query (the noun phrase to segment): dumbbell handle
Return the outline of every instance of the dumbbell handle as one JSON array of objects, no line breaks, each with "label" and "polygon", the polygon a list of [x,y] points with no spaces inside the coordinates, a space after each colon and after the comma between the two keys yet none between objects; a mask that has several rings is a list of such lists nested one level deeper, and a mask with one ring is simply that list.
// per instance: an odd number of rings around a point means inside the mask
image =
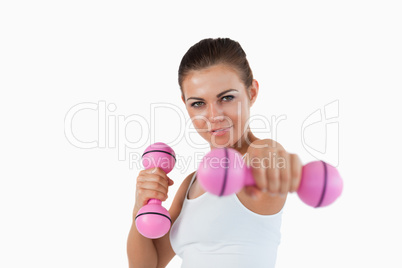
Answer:
[{"label": "dumbbell handle", "polygon": [[149,199],[147,203],[148,205],[151,204],[161,205],[162,203],[162,201],[161,200],[152,198],[153,199]]}]

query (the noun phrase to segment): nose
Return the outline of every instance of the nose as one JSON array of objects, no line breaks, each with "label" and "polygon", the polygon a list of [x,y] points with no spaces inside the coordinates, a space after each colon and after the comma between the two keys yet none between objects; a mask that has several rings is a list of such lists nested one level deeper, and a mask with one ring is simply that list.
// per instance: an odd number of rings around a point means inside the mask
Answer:
[{"label": "nose", "polygon": [[208,118],[211,123],[219,122],[224,120],[225,117],[224,117],[222,109],[219,107],[217,106],[219,105],[210,104],[208,110]]}]

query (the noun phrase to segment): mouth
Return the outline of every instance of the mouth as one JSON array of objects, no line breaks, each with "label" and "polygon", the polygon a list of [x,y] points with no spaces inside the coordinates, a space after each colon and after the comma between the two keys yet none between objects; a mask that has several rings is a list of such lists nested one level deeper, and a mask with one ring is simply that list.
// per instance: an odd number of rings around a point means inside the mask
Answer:
[{"label": "mouth", "polygon": [[217,135],[224,134],[229,131],[232,127],[231,125],[230,127],[222,128],[214,129],[210,131],[213,135]]}]

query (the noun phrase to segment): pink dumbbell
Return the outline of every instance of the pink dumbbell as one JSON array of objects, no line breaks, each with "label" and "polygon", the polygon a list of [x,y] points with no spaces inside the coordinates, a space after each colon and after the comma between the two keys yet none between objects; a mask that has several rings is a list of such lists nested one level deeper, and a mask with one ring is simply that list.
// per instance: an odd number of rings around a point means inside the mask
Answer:
[{"label": "pink dumbbell", "polygon": [[[157,199],[150,199],[147,204],[142,207],[137,214],[135,219],[135,223],[138,231],[144,236],[151,239],[159,238],[165,235],[169,231],[171,224],[171,220],[169,212],[165,208],[161,206],[161,201]],[[145,169],[157,167],[161,168],[167,175],[172,170],[175,164],[175,154],[172,148],[162,142],[158,142],[147,147],[142,157],[142,162]]]},{"label": "pink dumbbell", "polygon": [[[240,153],[231,148],[223,148],[221,149],[215,149],[209,152],[203,159],[200,164],[197,172],[197,176],[201,185],[206,191],[219,196],[224,196],[239,192],[245,186],[250,186],[255,185],[251,169],[244,162]],[[336,168],[322,161],[314,161],[303,166],[301,182],[297,191],[298,195],[303,202],[312,207],[322,207],[327,206],[334,202],[341,194],[343,186],[343,182]]]}]

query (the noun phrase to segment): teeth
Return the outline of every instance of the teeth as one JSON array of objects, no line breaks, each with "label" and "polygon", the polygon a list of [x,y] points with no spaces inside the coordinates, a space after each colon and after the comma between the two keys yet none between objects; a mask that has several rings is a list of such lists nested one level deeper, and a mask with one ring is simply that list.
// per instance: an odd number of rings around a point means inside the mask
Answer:
[{"label": "teeth", "polygon": [[214,132],[218,132],[223,131],[229,128],[223,128],[225,129],[221,129],[213,131]]}]

